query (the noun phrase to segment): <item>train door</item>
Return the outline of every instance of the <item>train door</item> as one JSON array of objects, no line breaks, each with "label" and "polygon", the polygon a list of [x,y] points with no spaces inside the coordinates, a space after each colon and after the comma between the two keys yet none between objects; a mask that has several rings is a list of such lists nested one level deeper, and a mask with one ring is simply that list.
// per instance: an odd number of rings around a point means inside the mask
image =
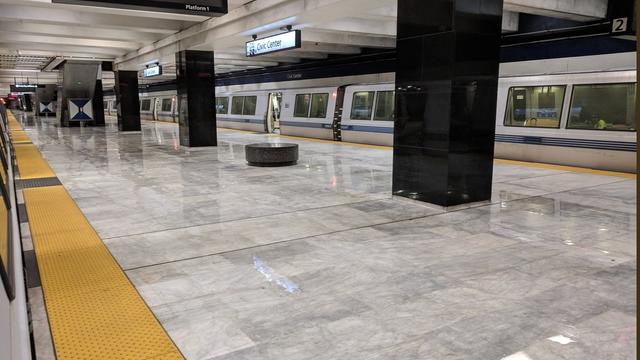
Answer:
[{"label": "train door", "polygon": [[280,131],[281,103],[282,105],[282,93],[270,93],[268,101],[268,108],[265,129],[268,133],[279,133]]},{"label": "train door", "polygon": [[343,113],[343,109],[346,87],[347,86],[340,86],[337,90],[335,94],[336,100],[335,106],[334,115],[332,126],[333,132],[333,141],[342,141],[341,128],[341,121]]},{"label": "train door", "polygon": [[154,98],[153,116],[153,120],[156,121],[160,120],[159,119],[159,113],[161,110],[161,102],[160,98]]},{"label": "train door", "polygon": [[175,124],[176,120],[178,109],[177,97],[173,96],[175,97],[172,97],[172,113],[171,111],[172,116],[172,120]]}]

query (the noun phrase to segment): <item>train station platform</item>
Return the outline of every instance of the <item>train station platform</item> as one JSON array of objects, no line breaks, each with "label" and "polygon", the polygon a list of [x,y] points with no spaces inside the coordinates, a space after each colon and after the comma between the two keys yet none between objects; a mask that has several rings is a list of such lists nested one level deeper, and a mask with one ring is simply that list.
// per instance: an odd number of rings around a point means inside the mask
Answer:
[{"label": "train station platform", "polygon": [[[52,121],[16,112],[14,143],[21,179],[57,179],[57,184],[22,189],[29,225],[24,227],[25,251],[34,248],[41,281],[29,287],[39,359],[107,358],[112,359],[370,359],[630,359],[636,357],[636,175],[496,160],[492,202],[449,211],[391,197],[392,153],[390,149],[219,129],[217,148],[180,148],[176,124],[143,123],[142,132],[120,133],[111,118],[103,128],[60,128]],[[268,141],[294,142],[300,146],[299,165],[283,168],[256,168],[245,165],[245,144]],[[127,352],[128,348],[149,351],[143,355]]]}]

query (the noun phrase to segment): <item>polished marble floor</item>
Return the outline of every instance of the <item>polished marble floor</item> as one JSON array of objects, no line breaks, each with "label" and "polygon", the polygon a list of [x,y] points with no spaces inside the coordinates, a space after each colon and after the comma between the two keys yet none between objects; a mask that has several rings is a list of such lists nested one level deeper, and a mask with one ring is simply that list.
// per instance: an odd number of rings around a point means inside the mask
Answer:
[{"label": "polished marble floor", "polygon": [[[224,130],[220,130],[218,148],[184,149],[177,146],[177,126],[145,122],[142,133],[118,133],[112,122],[105,128],[58,128],[49,120],[26,119],[26,130],[187,359],[351,359],[476,359],[481,360],[636,359],[636,183],[626,178],[496,163],[492,204],[445,213],[437,209],[390,198],[392,151]],[[251,168],[244,163],[244,144],[267,141],[300,143],[300,164],[286,168]]]}]

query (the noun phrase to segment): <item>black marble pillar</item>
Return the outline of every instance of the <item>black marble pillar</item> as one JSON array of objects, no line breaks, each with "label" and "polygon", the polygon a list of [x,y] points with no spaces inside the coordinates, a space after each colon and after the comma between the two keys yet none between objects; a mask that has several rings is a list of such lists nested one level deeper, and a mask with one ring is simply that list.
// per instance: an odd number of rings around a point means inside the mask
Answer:
[{"label": "black marble pillar", "polygon": [[190,147],[217,146],[216,116],[215,107],[215,94],[214,53],[209,51],[196,51],[187,50],[176,53],[177,95],[179,118],[180,145]]},{"label": "black marble pillar", "polygon": [[115,71],[115,88],[117,108],[117,117],[118,127],[120,131],[141,131],[139,91],[138,86],[138,75],[137,71]]},{"label": "black marble pillar", "polygon": [[499,57],[503,0],[398,0],[398,16],[396,90],[396,114],[394,143],[393,194],[446,207],[491,199]]},{"label": "black marble pillar", "polygon": [[102,80],[96,80],[94,95],[92,99],[93,117],[94,119],[93,124],[96,126],[105,126],[104,108],[102,82]]}]

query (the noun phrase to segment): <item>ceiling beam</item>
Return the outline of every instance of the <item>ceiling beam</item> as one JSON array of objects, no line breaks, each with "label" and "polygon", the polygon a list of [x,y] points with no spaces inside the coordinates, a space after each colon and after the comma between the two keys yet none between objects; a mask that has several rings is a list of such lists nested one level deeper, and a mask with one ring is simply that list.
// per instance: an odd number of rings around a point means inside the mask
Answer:
[{"label": "ceiling beam", "polygon": [[162,38],[162,34],[157,34],[146,32],[141,32],[119,29],[101,28],[92,26],[91,31],[87,31],[86,26],[53,24],[49,24],[21,21],[4,21],[0,23],[0,32],[15,33],[19,33],[27,35],[41,35],[67,37],[82,39],[120,40],[134,40],[141,43],[156,41]]},{"label": "ceiling beam", "polygon": [[588,21],[606,18],[608,7],[608,1],[618,1],[616,0],[504,0],[504,9],[510,11],[546,16],[581,21]]}]

